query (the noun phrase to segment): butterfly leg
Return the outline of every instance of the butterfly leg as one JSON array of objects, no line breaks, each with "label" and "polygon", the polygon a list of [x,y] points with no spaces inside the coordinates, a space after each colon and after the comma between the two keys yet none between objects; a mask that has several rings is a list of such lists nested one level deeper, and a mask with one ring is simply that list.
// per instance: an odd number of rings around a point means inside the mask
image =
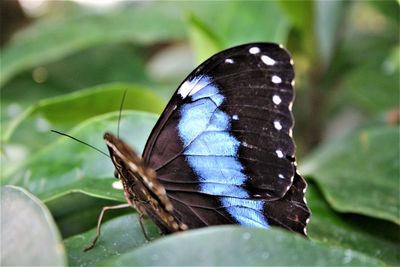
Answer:
[{"label": "butterfly leg", "polygon": [[112,210],[125,208],[132,207],[130,204],[126,203],[127,204],[122,204],[114,206],[109,206],[103,207],[98,220],[96,231],[96,235],[95,237],[88,246],[84,248],[84,250],[85,252],[93,248],[95,245],[100,236],[101,232],[101,226],[105,212],[109,210]]},{"label": "butterfly leg", "polygon": [[144,221],[144,215],[145,214],[141,213],[139,218],[139,222],[144,236],[147,241],[150,241],[150,239],[148,235],[147,236],[146,228],[145,230],[143,219]]}]

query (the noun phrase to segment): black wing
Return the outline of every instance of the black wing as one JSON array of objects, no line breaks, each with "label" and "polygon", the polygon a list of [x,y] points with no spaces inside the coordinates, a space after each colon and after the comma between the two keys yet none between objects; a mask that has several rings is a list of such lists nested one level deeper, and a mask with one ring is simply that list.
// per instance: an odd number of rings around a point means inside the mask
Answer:
[{"label": "black wing", "polygon": [[167,106],[153,130],[144,150],[143,158],[148,165],[156,171],[157,177],[165,187],[179,217],[191,228],[215,224],[238,223],[244,225],[266,227],[271,224],[280,225],[302,233],[310,213],[303,199],[306,185],[302,177],[296,174],[294,155],[295,147],[292,137],[293,120],[291,110],[294,95],[293,90],[294,71],[291,58],[285,49],[276,44],[266,43],[252,43],[231,48],[215,55],[196,68],[179,87]]}]

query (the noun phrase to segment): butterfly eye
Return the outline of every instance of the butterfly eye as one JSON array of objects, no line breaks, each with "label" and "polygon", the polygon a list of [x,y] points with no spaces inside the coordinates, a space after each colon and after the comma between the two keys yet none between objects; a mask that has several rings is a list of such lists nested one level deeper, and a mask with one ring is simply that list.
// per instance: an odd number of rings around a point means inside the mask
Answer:
[{"label": "butterfly eye", "polygon": [[117,170],[115,168],[114,173],[114,177],[117,179],[119,179],[119,174]]}]

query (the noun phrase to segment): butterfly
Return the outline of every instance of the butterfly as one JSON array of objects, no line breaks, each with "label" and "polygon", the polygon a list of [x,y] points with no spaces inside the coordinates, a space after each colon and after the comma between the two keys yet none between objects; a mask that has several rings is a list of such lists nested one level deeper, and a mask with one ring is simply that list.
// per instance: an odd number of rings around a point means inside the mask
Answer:
[{"label": "butterfly", "polygon": [[292,135],[294,122],[291,109],[294,97],[294,71],[293,62],[288,52],[280,45],[272,43],[249,43],[224,50],[212,56],[194,70],[189,75],[180,85],[170,100],[151,133],[141,157],[122,140],[110,133],[105,133],[104,138],[116,171],[115,175],[122,181],[128,204],[134,206],[141,215],[148,215],[157,225],[163,234],[214,225],[229,224],[239,224],[244,226],[268,228],[272,226],[279,226],[306,236],[306,227],[310,217],[310,212],[305,199],[306,182],[298,173],[294,154],[295,146]]}]

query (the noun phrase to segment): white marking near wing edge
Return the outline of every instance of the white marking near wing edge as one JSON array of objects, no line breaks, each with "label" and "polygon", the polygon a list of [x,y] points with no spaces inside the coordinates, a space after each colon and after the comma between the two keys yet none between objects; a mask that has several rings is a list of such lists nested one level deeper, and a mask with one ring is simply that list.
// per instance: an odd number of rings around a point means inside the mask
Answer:
[{"label": "white marking near wing edge", "polygon": [[232,64],[235,62],[231,59],[229,58],[227,59],[225,59],[225,63]]},{"label": "white marking near wing edge", "polygon": [[282,126],[280,122],[278,121],[274,121],[274,126],[278,131],[282,129]]},{"label": "white marking near wing edge", "polygon": [[249,49],[249,52],[252,54],[256,54],[260,52],[260,48],[258,47],[253,47]]},{"label": "white marking near wing edge", "polygon": [[281,98],[277,95],[274,95],[272,99],[274,103],[274,104],[278,105],[282,102]]},{"label": "white marking near wing edge", "polygon": [[271,81],[276,84],[278,84],[282,82],[282,80],[279,76],[276,75],[272,76],[272,77]]},{"label": "white marking near wing edge", "polygon": [[276,62],[275,60],[268,56],[264,55],[263,56],[262,54],[261,59],[266,65],[270,65],[271,66],[275,64]]}]

